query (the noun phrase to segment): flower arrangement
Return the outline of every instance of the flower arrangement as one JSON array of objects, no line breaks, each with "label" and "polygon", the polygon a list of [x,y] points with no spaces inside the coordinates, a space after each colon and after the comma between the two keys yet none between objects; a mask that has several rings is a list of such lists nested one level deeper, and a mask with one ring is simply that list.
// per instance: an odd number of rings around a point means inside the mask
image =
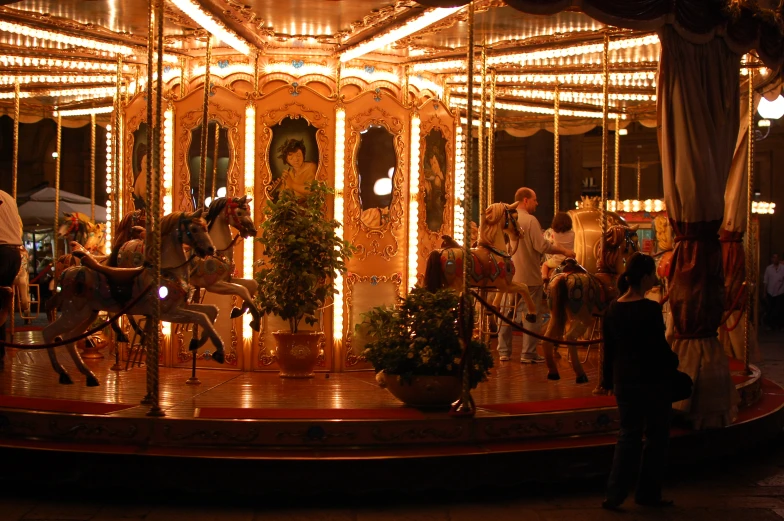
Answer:
[{"label": "flower arrangement", "polygon": [[[363,355],[377,370],[389,375],[398,375],[402,383],[409,382],[416,376],[458,376],[463,352],[459,339],[458,318],[459,295],[451,289],[442,289],[432,293],[424,288],[418,287],[411,290],[396,308],[377,307],[362,315],[365,320],[356,327],[363,329],[366,337],[374,340],[366,343]],[[472,349],[470,385],[472,389],[487,378],[493,363],[492,355],[487,345],[477,340],[472,340]]]}]

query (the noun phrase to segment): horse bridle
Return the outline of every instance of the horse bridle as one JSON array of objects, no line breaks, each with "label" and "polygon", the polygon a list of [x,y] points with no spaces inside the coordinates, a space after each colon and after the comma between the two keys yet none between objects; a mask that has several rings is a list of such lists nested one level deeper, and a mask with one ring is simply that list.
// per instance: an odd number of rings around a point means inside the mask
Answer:
[{"label": "horse bridle", "polygon": [[[513,249],[510,255],[513,256],[516,252],[519,246],[520,240],[523,235],[522,229],[520,229],[518,220],[512,216],[512,211],[509,207],[505,207],[504,211],[505,217],[505,221],[503,229],[506,229],[513,222],[513,227],[517,236],[517,240],[514,243]],[[512,242],[511,236],[509,241]]]},{"label": "horse bridle", "polygon": [[[246,201],[244,205],[239,203],[240,198],[229,198],[226,205],[226,215],[230,224],[238,230],[239,234],[232,242],[232,246],[234,244],[239,236],[240,234],[244,238],[246,238],[247,228],[243,226],[236,214],[237,208],[246,208],[250,210],[249,206]],[[249,232],[247,236],[250,236]]]}]

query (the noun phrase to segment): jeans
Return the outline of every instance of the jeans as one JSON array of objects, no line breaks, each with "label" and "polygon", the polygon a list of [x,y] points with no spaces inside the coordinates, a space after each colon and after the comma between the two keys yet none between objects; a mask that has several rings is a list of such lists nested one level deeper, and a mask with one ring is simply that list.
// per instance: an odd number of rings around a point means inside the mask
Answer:
[{"label": "jeans", "polygon": [[[520,323],[524,313],[536,313],[537,319],[535,323],[531,323],[526,321],[522,322],[523,326],[530,331],[537,333],[541,331],[543,324],[543,286],[529,286],[528,289],[537,309],[529,311],[523,299],[520,299],[515,310],[514,321]],[[511,356],[512,350],[512,327],[503,324],[499,329],[498,340],[498,351],[500,356]],[[536,347],[538,340],[530,335],[524,334],[521,358],[534,358],[536,355]]]},{"label": "jeans", "polygon": [[[635,498],[637,502],[656,502],[661,500],[661,485],[666,467],[669,439],[671,408],[667,385],[655,385],[644,388],[618,392],[616,396],[621,425],[615,449],[611,473],[608,480],[606,496],[609,501],[619,504],[627,497],[634,477],[639,469]],[[644,447],[642,441],[643,431],[645,435]]]}]

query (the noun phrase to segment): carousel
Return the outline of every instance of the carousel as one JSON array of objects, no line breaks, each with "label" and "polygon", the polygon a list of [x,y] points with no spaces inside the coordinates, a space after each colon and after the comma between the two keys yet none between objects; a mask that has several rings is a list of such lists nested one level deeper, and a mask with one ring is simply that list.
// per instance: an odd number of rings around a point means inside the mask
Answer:
[{"label": "carousel", "polygon": [[[754,367],[757,330],[758,214],[772,213],[774,205],[754,199],[754,146],[758,104],[779,99],[784,48],[783,13],[743,1],[593,0],[548,3],[534,0],[396,0],[263,2],[256,0],[120,0],[100,2],[21,0],[0,2],[0,110],[14,122],[13,197],[24,173],[19,167],[19,125],[49,118],[56,123],[53,230],[59,230],[50,323],[37,331],[18,331],[3,342],[4,368],[0,375],[0,446],[88,453],[305,461],[333,469],[341,463],[376,460],[471,461],[464,469],[491,468],[506,456],[532,459],[563,453],[573,470],[575,450],[609,450],[619,425],[615,403],[601,383],[601,312],[629,255],[640,250],[656,256],[663,285],[650,297],[662,302],[671,345],[694,382],[693,397],[673,405],[689,427],[672,432],[675,457],[685,457],[698,445],[733,450],[767,436],[783,423],[784,391]],[[377,340],[362,324],[368,311],[396,304],[416,287],[430,286],[430,268],[462,295],[462,334],[495,345],[493,330],[514,298],[530,298],[527,288],[507,283],[508,249],[515,241],[513,192],[522,185],[537,191],[543,229],[557,212],[569,212],[575,227],[577,262],[586,269],[586,296],[538,332],[548,364],[528,366],[496,360],[488,380],[471,390],[471,364],[462,364],[446,410],[405,406],[378,383],[364,347]],[[273,311],[265,285],[280,273],[308,274],[298,263],[272,265],[276,247],[290,238],[300,250],[327,244],[337,268],[328,272],[329,288],[305,314],[313,342],[279,343],[278,330],[297,330],[298,320]],[[60,130],[88,125],[91,129],[90,200],[106,189],[105,226],[92,215],[64,213],[59,208],[63,150]],[[281,207],[295,215],[315,215],[330,227],[323,235],[283,238],[271,244]],[[574,137],[595,136],[596,180],[574,165]],[[656,127],[659,146],[621,158],[622,141]],[[536,135],[541,147],[519,164],[504,143]],[[480,278],[470,271],[469,263],[491,262],[498,272]],[[661,178],[661,192],[641,194],[645,179]],[[25,305],[29,292],[21,281],[14,297]],[[298,301],[299,292],[282,293],[277,301]],[[478,253],[483,246],[497,256],[488,260]],[[532,330],[524,321],[511,326],[519,332]],[[559,359],[553,346],[568,347]]]}]

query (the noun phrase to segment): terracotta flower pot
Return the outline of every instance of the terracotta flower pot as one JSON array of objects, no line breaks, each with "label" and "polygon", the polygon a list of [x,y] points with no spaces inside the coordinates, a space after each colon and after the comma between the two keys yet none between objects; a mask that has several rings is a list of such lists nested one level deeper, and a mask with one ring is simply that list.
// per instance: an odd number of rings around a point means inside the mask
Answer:
[{"label": "terracotta flower pot", "polygon": [[407,405],[425,408],[447,408],[460,397],[462,380],[459,376],[415,376],[411,382],[401,382],[398,375],[388,374],[382,372],[377,375],[377,380],[381,387],[385,387],[396,398]]},{"label": "terracotta flower pot", "polygon": [[289,378],[309,378],[314,377],[314,369],[320,352],[319,341],[323,333],[310,331],[294,333],[287,331],[272,332],[277,344],[277,360],[280,367],[280,377]]}]

